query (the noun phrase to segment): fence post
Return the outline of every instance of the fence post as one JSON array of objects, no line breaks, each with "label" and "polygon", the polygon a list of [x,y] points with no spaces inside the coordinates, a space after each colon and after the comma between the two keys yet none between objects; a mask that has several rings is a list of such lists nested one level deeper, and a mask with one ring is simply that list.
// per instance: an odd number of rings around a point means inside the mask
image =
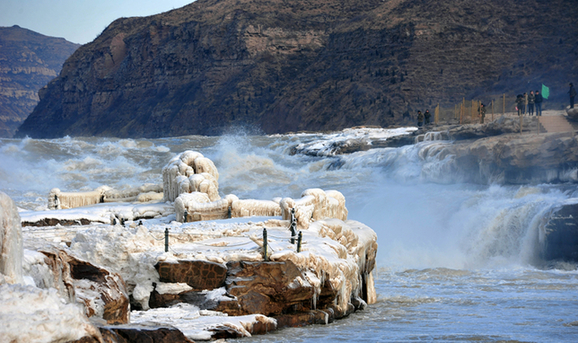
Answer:
[{"label": "fence post", "polygon": [[264,257],[264,261],[268,261],[268,258],[267,253],[268,255],[267,248],[268,248],[267,243],[267,231],[265,227],[263,230],[263,245]]},{"label": "fence post", "polygon": [[301,249],[302,241],[302,233],[303,232],[299,231],[297,245],[297,253],[300,253]]},{"label": "fence post", "polygon": [[165,230],[165,252],[168,252],[169,244],[169,231],[167,227]]},{"label": "fence post", "polygon": [[297,234],[296,230],[296,226],[294,222],[292,222],[290,227],[291,233],[291,241],[290,239],[291,244],[295,244],[295,239]]}]

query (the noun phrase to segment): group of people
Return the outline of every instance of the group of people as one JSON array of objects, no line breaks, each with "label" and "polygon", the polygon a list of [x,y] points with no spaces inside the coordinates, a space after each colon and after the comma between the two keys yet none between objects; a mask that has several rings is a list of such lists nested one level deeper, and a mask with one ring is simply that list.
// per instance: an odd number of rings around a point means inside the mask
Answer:
[{"label": "group of people", "polygon": [[424,125],[424,119],[425,121],[425,125],[426,125],[430,124],[431,118],[431,114],[427,108],[426,110],[423,114],[419,109],[417,112],[417,123],[418,127],[420,127]]},{"label": "group of people", "polygon": [[516,102],[516,107],[518,115],[521,116],[525,115],[527,111],[529,116],[534,115],[534,110],[537,117],[542,115],[542,110],[543,96],[541,95],[539,90],[534,91],[530,91],[530,94],[525,93],[517,95]]},{"label": "group of people", "polygon": [[[527,112],[529,116],[537,115],[535,116],[542,116],[542,104],[544,99],[539,90],[528,93],[518,94],[516,100],[516,109],[519,116],[524,116]],[[431,114],[427,108],[423,114],[420,109],[417,112],[417,126],[420,127],[430,124],[431,120]],[[568,92],[570,99],[570,108],[574,108],[574,101],[577,93],[572,83],[569,83],[570,88]],[[481,103],[478,109],[481,124],[485,123],[484,122],[486,111],[485,105]]]}]

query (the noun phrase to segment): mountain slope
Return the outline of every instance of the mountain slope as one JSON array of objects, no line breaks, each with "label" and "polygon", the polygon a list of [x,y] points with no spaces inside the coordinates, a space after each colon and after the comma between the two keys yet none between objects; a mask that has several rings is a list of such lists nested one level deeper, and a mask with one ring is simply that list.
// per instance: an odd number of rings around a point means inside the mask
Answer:
[{"label": "mountain slope", "polygon": [[195,134],[218,134],[232,126],[251,126],[268,133],[308,130],[329,130],[358,125],[394,125],[404,122],[404,114],[436,104],[454,104],[462,99],[506,92],[512,94],[535,89],[543,82],[551,87],[552,100],[563,101],[568,82],[578,76],[578,29],[575,21],[578,11],[572,1],[505,0],[501,1],[450,0],[442,2],[431,0],[317,0],[293,2],[278,0],[199,0],[185,7],[151,17],[117,19],[95,41],[80,48],[67,60],[60,76],[40,92],[40,103],[19,130],[18,136],[53,137],[68,135],[86,135],[132,137],[156,137]]},{"label": "mountain slope", "polygon": [[58,75],[64,62],[79,45],[67,41],[62,38],[49,37],[17,26],[11,27],[0,27],[0,137],[12,137],[15,131],[32,111],[39,101],[37,91]]}]

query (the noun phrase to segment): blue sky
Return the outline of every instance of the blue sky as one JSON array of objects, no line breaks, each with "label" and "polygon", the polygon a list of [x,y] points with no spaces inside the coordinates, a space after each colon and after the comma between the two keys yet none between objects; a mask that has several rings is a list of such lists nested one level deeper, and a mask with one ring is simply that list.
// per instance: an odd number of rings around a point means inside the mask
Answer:
[{"label": "blue sky", "polygon": [[178,8],[193,2],[192,0],[54,0],[0,0],[0,26],[10,26],[17,25],[48,36],[62,37],[71,42],[84,44],[93,40],[114,20],[121,17],[146,16],[156,14]]}]

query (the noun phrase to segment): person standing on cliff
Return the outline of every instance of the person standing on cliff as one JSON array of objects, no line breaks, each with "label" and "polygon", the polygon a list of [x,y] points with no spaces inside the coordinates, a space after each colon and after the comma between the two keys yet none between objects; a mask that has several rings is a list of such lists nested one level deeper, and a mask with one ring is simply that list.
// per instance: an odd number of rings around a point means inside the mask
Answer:
[{"label": "person standing on cliff", "polygon": [[417,116],[417,123],[418,127],[421,127],[423,124],[424,117],[421,111],[419,110],[418,109]]},{"label": "person standing on cliff", "polygon": [[523,110],[524,102],[524,97],[520,94],[518,94],[516,100],[516,105],[518,117],[524,114]]},{"label": "person standing on cliff", "polygon": [[529,116],[532,116],[534,113],[535,95],[533,90],[532,90],[528,96],[528,112]]},{"label": "person standing on cliff", "polygon": [[539,90],[536,91],[535,100],[536,114],[537,116],[541,116],[542,114],[542,106],[543,98]]},{"label": "person standing on cliff", "polygon": [[480,123],[483,124],[484,124],[485,115],[486,113],[486,109],[483,103],[481,103],[479,108],[478,109],[479,114],[480,118]]},{"label": "person standing on cliff", "polygon": [[431,115],[428,109],[427,108],[424,114],[425,121],[425,125],[431,124],[430,123],[430,121]]},{"label": "person standing on cliff", "polygon": [[570,98],[570,108],[574,108],[574,100],[577,93],[572,83],[569,84],[570,87],[569,92],[568,91]]}]

